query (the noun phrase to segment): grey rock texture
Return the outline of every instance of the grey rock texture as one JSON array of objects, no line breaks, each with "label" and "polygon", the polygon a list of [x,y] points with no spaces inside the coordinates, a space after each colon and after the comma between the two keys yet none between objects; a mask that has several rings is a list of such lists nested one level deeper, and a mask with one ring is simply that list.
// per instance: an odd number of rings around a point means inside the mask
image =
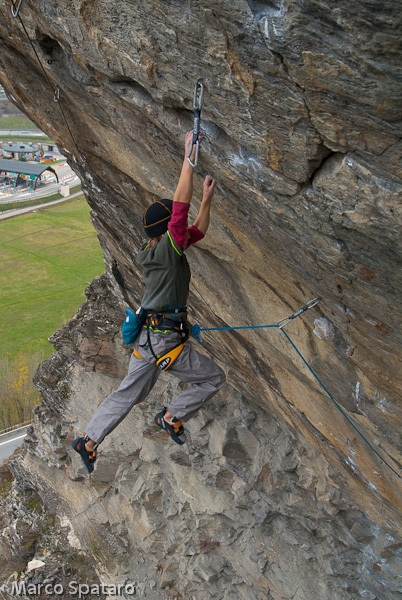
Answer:
[{"label": "grey rock texture", "polygon": [[[51,338],[57,352],[39,368],[35,383],[44,395],[26,453],[10,465],[19,482],[38,491],[49,510],[65,516],[82,551],[96,557],[98,577],[105,582],[136,581],[141,596],[151,598],[296,599],[396,599],[401,597],[401,379],[401,45],[401,18],[399,2],[230,1],[145,2],[98,0],[23,0],[19,18],[13,20],[9,5],[0,5],[0,82],[17,105],[62,146],[82,181],[105,257],[106,272],[87,289],[87,300],[74,318]],[[128,362],[129,350],[122,345],[119,329],[126,303],[137,305],[143,290],[135,254],[142,241],[141,212],[156,197],[172,197],[181,163],[184,131],[192,126],[192,88],[200,76],[206,86],[201,128],[205,136],[195,177],[194,215],[205,174],[210,172],[218,181],[212,223],[206,239],[189,253],[193,276],[189,318],[204,327],[274,323],[320,295],[321,303],[290,323],[285,330],[342,409],[342,415],[278,328],[205,333],[204,351],[214,356],[228,374],[228,385],[188,425],[189,443],[175,449],[152,424],[153,413],[178,387],[166,374],[145,403],[136,409],[103,444],[95,473],[89,483],[69,445],[103,397],[116,388]],[[362,432],[372,448],[353,429],[345,416]],[[386,459],[393,471],[378,458],[373,449]],[[60,91],[60,102],[53,101],[55,87]]]}]

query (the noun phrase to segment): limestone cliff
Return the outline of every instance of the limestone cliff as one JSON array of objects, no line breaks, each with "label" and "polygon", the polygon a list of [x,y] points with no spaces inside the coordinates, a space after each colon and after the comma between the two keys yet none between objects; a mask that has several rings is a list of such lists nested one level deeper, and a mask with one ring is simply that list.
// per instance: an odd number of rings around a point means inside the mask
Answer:
[{"label": "limestone cliff", "polygon": [[[401,17],[399,1],[360,0],[352,4],[343,0],[224,0],[200,1],[22,0],[18,18],[12,18],[9,1],[0,5],[0,81],[12,100],[64,148],[71,165],[81,177],[105,257],[106,273],[87,289],[87,300],[73,319],[51,338],[57,352],[39,368],[35,383],[44,395],[25,456],[11,463],[18,480],[37,490],[49,508],[67,519],[77,544],[96,559],[102,581],[136,581],[143,596],[157,599],[166,597],[245,599],[397,599],[401,591],[401,312]],[[189,253],[193,274],[189,317],[203,326],[275,323],[319,295],[321,303],[289,324],[285,330],[345,414],[341,413],[278,328],[205,333],[204,351],[214,356],[228,374],[228,386],[188,424],[189,444],[175,448],[152,424],[152,414],[178,385],[165,375],[146,403],[135,409],[104,443],[90,484],[69,445],[96,407],[124,375],[130,350],[123,346],[119,330],[126,302],[136,306],[144,290],[135,256],[142,239],[140,214],[155,197],[172,197],[182,160],[184,131],[192,127],[192,91],[199,76],[206,86],[201,128],[205,136],[195,177],[195,214],[204,174],[211,173],[218,181],[212,223],[206,239]],[[345,415],[372,446],[362,440]]]}]

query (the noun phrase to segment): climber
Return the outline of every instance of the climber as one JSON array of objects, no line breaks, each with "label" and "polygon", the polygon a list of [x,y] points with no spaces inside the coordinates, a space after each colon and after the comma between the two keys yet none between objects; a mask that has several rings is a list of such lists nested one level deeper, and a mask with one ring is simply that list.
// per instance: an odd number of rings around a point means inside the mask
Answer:
[{"label": "climber", "polygon": [[[135,343],[127,375],[117,390],[111,393],[98,407],[86,428],[84,436],[76,439],[71,446],[80,454],[88,473],[93,471],[98,446],[103,440],[126,416],[133,406],[145,400],[156,382],[161,371],[155,359],[178,347],[183,340],[183,333],[187,328],[187,314],[186,310],[191,272],[184,251],[204,237],[209,226],[211,202],[216,184],[215,180],[209,175],[205,176],[201,205],[193,226],[187,227],[187,219],[193,192],[193,168],[187,159],[189,152],[193,163],[196,149],[192,142],[192,131],[185,135],[185,153],[180,176],[173,200],[160,200],[153,203],[144,214],[143,222],[144,230],[150,240],[141,247],[137,257],[142,267],[146,290],[141,305],[147,309],[145,324]],[[213,360],[198,352],[186,342],[169,369],[170,373],[188,384],[188,388],[172,399],[154,418],[155,424],[169,434],[173,441],[180,445],[185,443],[183,422],[188,421],[225,383],[225,374]]]}]

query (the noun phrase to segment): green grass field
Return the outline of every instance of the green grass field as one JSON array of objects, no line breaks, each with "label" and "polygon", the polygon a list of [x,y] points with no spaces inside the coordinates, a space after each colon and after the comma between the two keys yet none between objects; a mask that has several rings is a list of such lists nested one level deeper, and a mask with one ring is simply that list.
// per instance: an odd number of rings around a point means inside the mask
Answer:
[{"label": "green grass field", "polygon": [[54,143],[48,136],[35,136],[27,134],[21,134],[13,133],[11,132],[24,131],[39,131],[36,125],[24,115],[20,115],[18,116],[14,116],[0,117],[0,129],[8,132],[2,136],[2,142],[16,142],[18,141],[28,143],[36,143],[38,142],[43,144]]},{"label": "green grass field", "polygon": [[37,126],[24,115],[14,116],[1,117],[0,122],[0,129],[5,130],[32,130],[37,129]]},{"label": "green grass field", "polygon": [[89,215],[89,208],[83,196],[74,199],[48,208],[43,207],[40,211],[0,221],[0,355],[12,359],[22,350],[28,354],[43,352],[46,357],[54,351],[53,347],[47,340],[61,325],[72,317],[85,299],[84,290],[91,280],[105,271],[101,249]]}]

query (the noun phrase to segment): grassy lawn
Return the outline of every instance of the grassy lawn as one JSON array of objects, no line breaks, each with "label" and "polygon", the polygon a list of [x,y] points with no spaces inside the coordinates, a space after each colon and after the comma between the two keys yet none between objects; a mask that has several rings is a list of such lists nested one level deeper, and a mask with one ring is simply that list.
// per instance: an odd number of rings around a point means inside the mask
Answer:
[{"label": "grassy lawn", "polygon": [[61,194],[56,194],[42,198],[24,201],[16,201],[11,204],[7,203],[2,204],[0,199],[0,213],[5,212],[9,210],[20,208],[24,208],[32,206],[38,206],[52,201],[57,200],[62,198]]},{"label": "grassy lawn", "polygon": [[[11,204],[7,203],[2,204],[0,198],[0,213],[5,212],[9,210],[20,208],[24,208],[32,206],[46,205],[54,200],[62,199],[62,195],[58,193],[55,194],[50,196],[48,196],[31,200],[16,201]],[[81,190],[81,184],[70,189],[70,196]]]},{"label": "grassy lawn", "polygon": [[9,116],[0,118],[0,130],[34,130],[38,129],[36,125],[27,117],[24,114],[19,116]]},{"label": "grassy lawn", "polygon": [[61,325],[72,317],[85,299],[84,290],[91,280],[105,271],[101,249],[89,215],[89,208],[83,196],[74,199],[52,207],[42,208],[40,212],[31,213],[6,220],[0,221],[0,356],[8,355],[11,360],[22,350],[28,354],[43,352],[46,357],[55,350],[47,340]]},{"label": "grassy lawn", "polygon": [[46,135],[41,136],[25,134],[17,134],[18,131],[38,132],[40,131],[35,124],[24,115],[20,115],[18,116],[14,116],[0,117],[0,130],[4,130],[8,132],[4,135],[3,134],[1,141],[6,142],[10,142],[41,143],[45,144],[50,143],[55,143]]}]

